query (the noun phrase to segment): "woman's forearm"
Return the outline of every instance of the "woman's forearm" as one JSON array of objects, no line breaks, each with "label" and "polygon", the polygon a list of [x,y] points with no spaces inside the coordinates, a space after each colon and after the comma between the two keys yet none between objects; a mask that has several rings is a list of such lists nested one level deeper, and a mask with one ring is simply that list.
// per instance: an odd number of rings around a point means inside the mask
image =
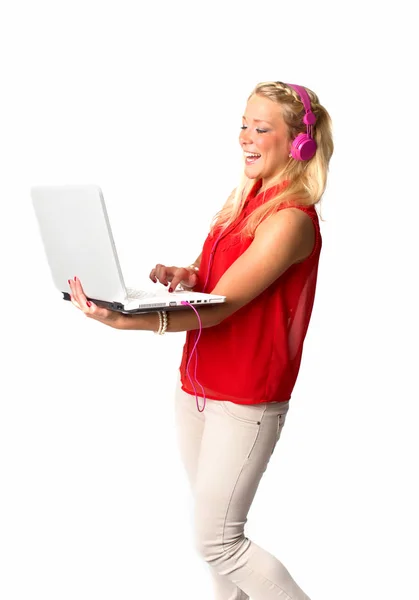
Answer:
[{"label": "woman's forearm", "polygon": [[[122,330],[139,330],[158,331],[159,327],[159,318],[157,312],[127,315],[121,314],[115,327]],[[167,332],[179,332],[199,329],[200,325],[195,311],[191,308],[185,308],[184,310],[178,311],[167,311],[168,323]],[[224,316],[225,304],[205,307],[195,308],[199,315],[203,328],[211,327],[218,324]]]}]

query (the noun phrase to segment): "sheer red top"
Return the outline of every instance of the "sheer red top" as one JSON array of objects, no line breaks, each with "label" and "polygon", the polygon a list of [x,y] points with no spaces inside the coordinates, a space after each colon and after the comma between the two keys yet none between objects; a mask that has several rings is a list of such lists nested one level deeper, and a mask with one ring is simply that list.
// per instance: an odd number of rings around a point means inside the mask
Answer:
[{"label": "sheer red top", "polygon": [[[206,397],[215,400],[226,400],[239,404],[255,404],[267,402],[283,402],[290,399],[299,371],[304,341],[310,320],[315,296],[319,259],[322,243],[318,217],[315,206],[290,205],[307,213],[312,220],[315,231],[315,242],[312,252],[304,261],[291,266],[261,294],[217,325],[203,329],[196,349],[189,363],[189,377],[187,373],[187,364],[198,335],[198,330],[187,332],[180,369],[182,390],[195,396],[190,376],[200,397],[204,397],[200,385],[204,388]],[[211,252],[215,250],[205,291],[211,292],[221,277],[232,264],[252,243],[252,237],[244,238],[233,234],[251,211],[273,197],[279,187],[270,188],[263,193],[259,192],[262,183],[260,179],[249,193],[242,211],[236,221],[225,231],[216,244],[220,229],[208,235],[203,247],[199,272],[200,285],[195,288],[198,292],[207,278]],[[278,209],[288,208],[289,204]]]}]

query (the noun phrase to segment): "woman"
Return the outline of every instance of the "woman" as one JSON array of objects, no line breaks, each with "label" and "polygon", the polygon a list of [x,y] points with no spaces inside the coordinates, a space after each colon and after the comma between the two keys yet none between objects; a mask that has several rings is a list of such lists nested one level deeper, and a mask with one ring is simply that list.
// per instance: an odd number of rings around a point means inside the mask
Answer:
[{"label": "woman", "polygon": [[[72,302],[88,316],[115,328],[152,330],[159,333],[187,331],[180,372],[180,382],[176,397],[176,422],[181,454],[194,495],[196,541],[199,552],[209,565],[214,583],[217,600],[268,600],[305,600],[309,597],[302,591],[279,560],[245,537],[244,525],[259,483],[281,433],[300,366],[303,345],[313,306],[321,244],[321,236],[315,204],[319,202],[325,189],[329,161],[333,152],[330,117],[313,92],[303,87],[279,82],[266,82],[257,85],[248,99],[239,140],[244,153],[244,171],[242,181],[215,218],[201,254],[194,264],[186,268],[155,266],[149,278],[169,286],[172,293],[178,285],[227,296],[224,304],[170,313],[161,312],[129,316],[109,311],[87,301],[79,280],[70,281]],[[203,398],[202,409],[197,397]]]}]

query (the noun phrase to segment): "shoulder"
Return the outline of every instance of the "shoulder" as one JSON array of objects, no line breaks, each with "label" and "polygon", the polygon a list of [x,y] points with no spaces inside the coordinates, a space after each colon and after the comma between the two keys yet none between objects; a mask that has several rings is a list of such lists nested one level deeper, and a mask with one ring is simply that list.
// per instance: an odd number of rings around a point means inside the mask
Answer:
[{"label": "shoulder", "polygon": [[309,214],[310,210],[306,210],[308,207],[299,208],[295,207],[285,207],[263,220],[257,228],[255,234],[255,239],[266,240],[268,239],[275,240],[278,245],[288,244],[297,258],[296,263],[304,259],[309,256],[314,247],[316,234],[312,216]]},{"label": "shoulder", "polygon": [[[296,232],[305,233],[303,232],[309,233],[313,231],[313,216],[316,214],[314,208],[306,207],[287,206],[279,209],[278,211],[264,219],[259,225],[256,230],[256,232],[265,232],[272,231],[273,233],[278,232],[282,232],[286,229]],[[312,215],[308,213],[314,213]]]}]

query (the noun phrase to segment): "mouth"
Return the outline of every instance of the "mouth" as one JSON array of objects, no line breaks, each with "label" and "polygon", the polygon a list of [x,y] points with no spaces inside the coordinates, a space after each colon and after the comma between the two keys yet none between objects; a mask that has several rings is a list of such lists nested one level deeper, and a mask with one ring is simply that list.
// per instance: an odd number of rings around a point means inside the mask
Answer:
[{"label": "mouth", "polygon": [[261,155],[257,153],[245,152],[244,151],[245,160],[245,164],[247,165],[251,165],[261,158]]}]

